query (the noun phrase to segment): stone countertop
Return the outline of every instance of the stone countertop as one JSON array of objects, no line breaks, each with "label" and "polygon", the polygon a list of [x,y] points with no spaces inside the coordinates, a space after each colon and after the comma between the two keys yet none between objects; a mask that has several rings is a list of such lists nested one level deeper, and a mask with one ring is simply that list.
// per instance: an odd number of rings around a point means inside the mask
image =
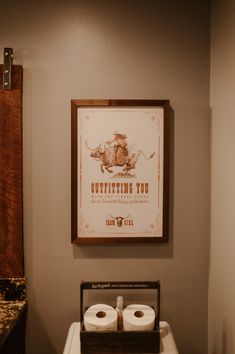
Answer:
[{"label": "stone countertop", "polygon": [[12,330],[20,317],[23,313],[27,306],[26,295],[26,278],[0,278],[0,349],[3,344],[5,340]]},{"label": "stone countertop", "polygon": [[23,301],[0,301],[0,347],[2,346],[5,340],[10,333],[14,327],[19,318],[26,308],[27,304],[25,300],[21,300]]}]

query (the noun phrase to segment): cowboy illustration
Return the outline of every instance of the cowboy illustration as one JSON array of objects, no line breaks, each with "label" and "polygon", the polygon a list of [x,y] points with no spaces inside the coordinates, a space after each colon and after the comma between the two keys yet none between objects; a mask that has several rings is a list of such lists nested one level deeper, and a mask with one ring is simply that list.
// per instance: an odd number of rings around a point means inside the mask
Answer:
[{"label": "cowboy illustration", "polygon": [[106,142],[110,147],[115,147],[116,151],[116,160],[115,162],[117,166],[122,166],[127,162],[128,152],[127,136],[125,134],[118,132],[120,131],[116,131],[115,130],[113,139],[110,140]]}]

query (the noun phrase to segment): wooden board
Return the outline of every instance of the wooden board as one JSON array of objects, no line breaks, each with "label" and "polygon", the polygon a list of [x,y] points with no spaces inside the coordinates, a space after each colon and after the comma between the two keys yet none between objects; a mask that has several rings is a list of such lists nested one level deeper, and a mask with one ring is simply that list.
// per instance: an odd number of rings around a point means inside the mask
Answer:
[{"label": "wooden board", "polygon": [[2,79],[3,65],[0,65],[0,278],[17,277],[24,276],[23,236],[23,198],[22,163],[22,94],[23,70],[21,66],[13,65],[12,70],[12,90],[2,90]]}]

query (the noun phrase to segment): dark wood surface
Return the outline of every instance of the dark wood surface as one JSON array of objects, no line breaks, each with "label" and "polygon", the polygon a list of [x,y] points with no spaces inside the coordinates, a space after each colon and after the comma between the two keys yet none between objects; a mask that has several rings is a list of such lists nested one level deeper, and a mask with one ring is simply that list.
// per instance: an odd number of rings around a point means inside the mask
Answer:
[{"label": "dark wood surface", "polygon": [[[169,164],[170,158],[170,104],[169,100],[161,100],[121,99],[104,99],[100,100],[88,99],[73,99],[71,102],[71,179],[71,240],[73,244],[80,245],[92,245],[125,244],[130,243],[134,244],[141,243],[146,243],[150,244],[167,242],[169,237],[169,170],[170,168]],[[77,143],[77,131],[78,127],[77,116],[77,111],[79,107],[126,107],[162,106],[164,109],[164,171],[163,194],[163,237],[128,237],[128,235],[125,237],[82,237],[78,235],[77,228],[77,180],[78,176],[77,165],[78,148]]]},{"label": "dark wood surface", "polygon": [[12,69],[12,90],[2,90],[2,74],[3,66],[0,64],[0,278],[19,277],[24,277],[23,242],[23,197],[22,174],[22,93],[23,71],[22,66],[14,65]]},{"label": "dark wood surface", "polygon": [[130,332],[92,332],[80,331],[81,353],[83,354],[120,353],[159,353],[160,345],[160,331]]}]

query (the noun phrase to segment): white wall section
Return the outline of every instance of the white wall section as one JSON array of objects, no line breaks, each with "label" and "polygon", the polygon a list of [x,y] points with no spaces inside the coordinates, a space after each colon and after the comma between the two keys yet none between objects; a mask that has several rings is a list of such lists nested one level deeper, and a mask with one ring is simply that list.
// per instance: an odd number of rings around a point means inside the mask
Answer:
[{"label": "white wall section", "polygon": [[212,120],[212,172],[211,231],[209,293],[209,354],[231,354],[235,352],[235,308],[234,304],[235,294],[235,283],[234,279],[235,259],[234,255],[235,241],[235,189],[234,185],[235,179],[235,166],[234,161],[235,141],[234,137],[235,129],[235,108],[234,103],[235,81],[235,48],[234,44],[235,32],[235,0],[229,0],[225,1],[217,0],[212,2],[211,58],[211,98]]}]

